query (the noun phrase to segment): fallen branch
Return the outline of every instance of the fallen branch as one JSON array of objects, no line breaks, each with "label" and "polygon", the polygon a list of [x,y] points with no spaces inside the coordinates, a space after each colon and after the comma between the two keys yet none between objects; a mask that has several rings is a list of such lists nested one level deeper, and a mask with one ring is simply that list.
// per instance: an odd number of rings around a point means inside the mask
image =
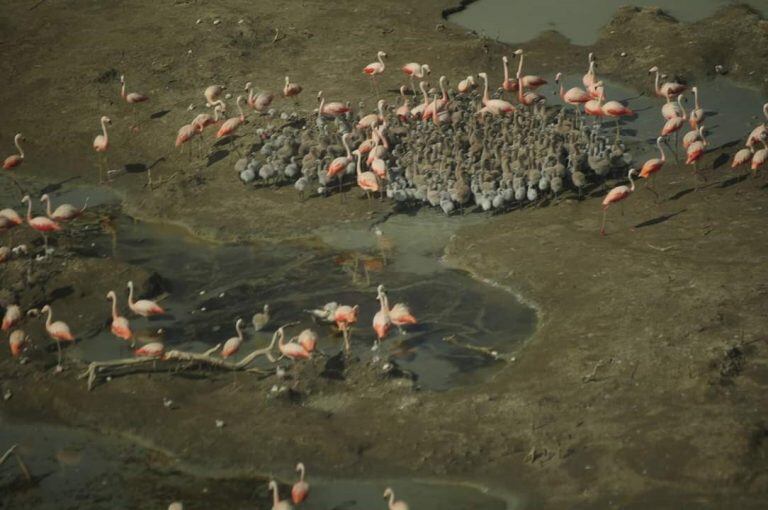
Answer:
[{"label": "fallen branch", "polygon": [[[91,362],[86,370],[78,376],[78,380],[87,378],[87,386],[89,391],[93,389],[99,377],[107,377],[126,370],[126,374],[133,373],[151,364],[153,371],[184,370],[194,370],[202,366],[232,371],[242,371],[264,375],[269,375],[274,372],[249,367],[258,357],[263,356],[274,362],[271,352],[274,347],[278,334],[276,330],[268,347],[255,350],[236,363],[220,357],[213,357],[214,353],[219,350],[222,344],[218,344],[212,348],[202,353],[197,353],[178,350],[171,350],[164,353],[162,357],[147,357],[129,358],[95,362]],[[280,329],[294,325],[299,323],[295,322],[284,325]]]},{"label": "fallen branch", "polygon": [[452,335],[447,337],[443,337],[443,341],[462,348],[480,353],[495,360],[506,360],[495,350],[490,348],[479,346],[474,345],[467,343],[463,343],[457,340],[454,335]]}]

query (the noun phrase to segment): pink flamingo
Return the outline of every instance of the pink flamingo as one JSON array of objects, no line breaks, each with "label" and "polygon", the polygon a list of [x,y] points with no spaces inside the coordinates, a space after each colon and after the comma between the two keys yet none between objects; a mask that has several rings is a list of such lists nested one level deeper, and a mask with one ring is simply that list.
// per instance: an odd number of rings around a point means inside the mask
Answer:
[{"label": "pink flamingo", "polygon": [[322,116],[335,117],[341,116],[351,111],[351,109],[348,104],[336,101],[332,102],[326,102],[322,91],[319,91],[317,96],[319,103],[318,114]]},{"label": "pink flamingo", "polygon": [[21,165],[23,163],[25,156],[24,152],[19,142],[26,141],[21,133],[17,133],[14,138],[14,144],[18,150],[18,154],[13,154],[4,159],[3,168],[9,170]]},{"label": "pink flamingo", "polygon": [[311,353],[304,348],[301,344],[292,342],[285,342],[285,337],[283,328],[282,327],[277,330],[279,340],[278,344],[278,348],[282,355],[294,361],[311,358]]},{"label": "pink flamingo", "polygon": [[392,326],[387,298],[384,289],[384,285],[379,285],[377,289],[377,298],[380,303],[380,310],[374,315],[372,325],[377,337],[375,346],[377,346],[388,334]]},{"label": "pink flamingo", "polygon": [[515,55],[520,57],[520,60],[517,74],[518,90],[527,88],[534,90],[548,83],[547,80],[539,76],[533,75],[528,75],[522,76],[524,53],[522,49],[515,50]]},{"label": "pink flamingo", "polygon": [[240,115],[226,120],[219,129],[216,134],[216,138],[221,138],[233,135],[240,125],[242,125],[245,121],[245,116],[241,104],[244,96],[238,96],[236,102]]},{"label": "pink flamingo", "polygon": [[[754,128],[748,137],[747,141],[746,146],[752,148],[754,144],[759,143],[764,135],[768,133],[768,127],[766,123],[762,123]],[[768,118],[768,103],[765,103],[763,107],[763,112],[767,120]]]},{"label": "pink flamingo", "polygon": [[662,116],[667,120],[668,120],[683,116],[683,111],[678,101],[672,101],[670,96],[666,96],[666,101],[661,109]]},{"label": "pink flamingo", "polygon": [[[203,129],[201,125],[194,122],[183,126],[179,128],[175,142],[175,147],[180,148],[181,152],[182,145],[186,143],[190,140],[195,136],[201,134]],[[190,145],[190,149],[189,153],[191,158],[192,149]]]},{"label": "pink flamingo", "polygon": [[734,169],[742,165],[750,162],[752,158],[754,151],[752,148],[745,147],[735,153],[732,163],[731,168]]},{"label": "pink flamingo", "polygon": [[506,101],[497,99],[490,99],[488,89],[488,78],[486,73],[482,72],[477,75],[484,80],[484,91],[482,103],[487,109],[487,111],[493,115],[499,115],[514,112],[515,108],[512,104]]},{"label": "pink flamingo", "polygon": [[647,187],[658,196],[658,195],[653,184],[655,178],[655,174],[662,169],[666,161],[666,156],[661,145],[663,138],[659,136],[655,142],[660,153],[660,157],[651,159],[645,162],[641,168],[639,175],[642,178],[646,179],[651,178],[650,185]]},{"label": "pink flamingo", "polygon": [[299,462],[296,467],[296,471],[300,474],[300,479],[292,485],[291,496],[293,503],[297,505],[306,500],[310,489],[309,484],[305,480],[305,467],[303,463]]},{"label": "pink flamingo", "polygon": [[427,83],[424,81],[419,82],[419,87],[421,91],[424,98],[423,102],[415,106],[411,110],[411,115],[415,118],[422,118],[422,116],[426,107],[429,103],[426,87]]},{"label": "pink flamingo", "polygon": [[[620,117],[631,117],[635,115],[634,111],[617,101],[613,100],[602,104],[602,110],[606,116],[611,117],[616,119],[616,136],[618,140],[620,135],[619,126]],[[602,99],[605,100],[604,94]]]},{"label": "pink flamingo", "polygon": [[84,213],[87,207],[89,198],[87,197],[82,208],[79,209],[70,204],[61,204],[52,213],[51,208],[50,198],[48,194],[41,195],[40,201],[47,203],[47,208],[46,213],[49,218],[60,223],[72,221]]},{"label": "pink flamingo", "polygon": [[132,340],[133,334],[130,328],[129,320],[124,317],[119,315],[117,308],[117,298],[114,291],[109,291],[106,298],[112,301],[112,315],[111,332],[117,337],[127,341]]},{"label": "pink flamingo", "polygon": [[426,107],[422,117],[425,121],[432,117],[437,113],[444,111],[448,105],[448,97],[445,83],[447,79],[446,76],[441,76],[439,80],[439,87],[441,91],[441,98],[436,98]]},{"label": "pink flamingo", "polygon": [[0,211],[0,232],[4,232],[9,231],[14,228],[21,224],[24,220],[13,209],[7,208]]},{"label": "pink flamingo", "polygon": [[680,130],[686,122],[687,118],[687,113],[684,108],[682,104],[682,93],[677,98],[677,102],[681,115],[672,117],[668,119],[662,129],[661,134],[663,136],[667,136]]},{"label": "pink flamingo", "polygon": [[418,78],[420,80],[431,73],[430,66],[425,64],[411,63],[407,63],[400,69],[410,78],[411,88],[412,91],[415,95],[416,91],[414,85],[414,78]]},{"label": "pink flamingo", "polygon": [[673,99],[682,93],[687,89],[686,85],[676,82],[666,82],[660,85],[660,71],[656,65],[649,70],[649,73],[656,73],[655,78],[654,90],[657,96],[662,98],[667,97],[673,98]]},{"label": "pink flamingo", "polygon": [[371,193],[378,192],[380,188],[378,180],[375,174],[369,171],[362,172],[361,167],[362,154],[358,149],[355,153],[357,157],[356,172],[358,186],[365,191],[369,199],[371,198]]},{"label": "pink flamingo", "polygon": [[[340,156],[331,161],[327,169],[327,179],[330,179],[338,175],[342,175],[346,168],[353,158],[348,143],[348,139],[351,134],[346,132],[342,137],[342,143],[346,151],[346,156]],[[341,177],[339,180],[339,191],[341,191]]]},{"label": "pink flamingo", "polygon": [[510,79],[509,75],[508,62],[508,57],[503,55],[502,59],[503,65],[504,79],[502,83],[502,87],[504,91],[509,92],[516,92],[518,89],[518,81]]},{"label": "pink flamingo", "polygon": [[238,318],[235,325],[237,336],[229,338],[224,344],[221,354],[222,358],[227,358],[231,356],[236,353],[239,349],[244,339],[242,330],[243,320]]},{"label": "pink flamingo", "polygon": [[418,323],[417,319],[412,314],[409,307],[404,303],[396,303],[390,310],[389,312],[392,322],[399,330],[401,334],[404,332],[403,327],[409,325],[414,325]]},{"label": "pink flamingo", "polygon": [[99,170],[100,174],[100,183],[103,183],[103,176],[104,168],[108,166],[107,161],[106,153],[109,147],[109,139],[106,125],[111,125],[111,120],[107,116],[102,116],[100,120],[102,130],[102,134],[96,136],[93,141],[93,149],[98,153],[104,154],[103,155]]},{"label": "pink flamingo", "polygon": [[302,92],[303,88],[299,84],[290,82],[289,76],[285,76],[285,80],[283,89],[283,93],[284,97],[291,97],[296,96]]},{"label": "pink flamingo", "polygon": [[751,168],[753,172],[753,175],[756,175],[757,170],[762,166],[763,166],[768,159],[768,144],[766,144],[766,138],[764,135],[761,140],[763,147],[762,149],[756,151],[752,157]]},{"label": "pink flamingo", "polygon": [[52,322],[52,310],[50,306],[46,304],[41,311],[42,314],[48,313],[45,325],[46,330],[50,338],[56,343],[57,347],[58,356],[57,371],[61,371],[62,367],[62,355],[60,343],[65,341],[70,342],[74,342],[75,338],[71,332],[69,327],[65,322],[61,321]]},{"label": "pink flamingo", "polygon": [[10,305],[6,308],[0,328],[3,331],[8,331],[17,324],[18,324],[21,319],[21,308],[17,305]]},{"label": "pink flamingo", "polygon": [[164,314],[165,310],[154,301],[145,299],[143,299],[136,301],[133,300],[134,292],[134,286],[132,281],[127,281],[127,287],[129,290],[128,303],[129,307],[133,313],[145,317]]},{"label": "pink flamingo", "polygon": [[687,149],[693,143],[699,139],[699,133],[698,129],[693,129],[685,134],[682,140],[684,149]]},{"label": "pink flamingo", "polygon": [[460,94],[464,94],[468,93],[473,90],[476,86],[476,82],[473,76],[469,74],[465,79],[460,81],[457,86],[457,89]]},{"label": "pink flamingo", "polygon": [[560,81],[563,74],[558,72],[555,79],[556,84],[559,84],[559,94],[564,103],[574,106],[579,113],[580,111],[579,105],[583,104],[589,101],[592,97],[585,91],[578,87],[573,87],[565,91],[564,88],[564,84]]},{"label": "pink flamingo", "polygon": [[605,116],[605,113],[603,109],[604,93],[603,85],[601,81],[599,81],[593,84],[594,87],[601,89],[601,94],[596,98],[591,99],[584,104],[585,113],[590,116],[599,117]]},{"label": "pink flamingo", "polygon": [[694,86],[692,90],[694,94],[695,101],[695,105],[689,116],[689,121],[692,129],[696,130],[704,123],[705,113],[700,104],[700,99],[699,94],[698,87]]},{"label": "pink flamingo", "polygon": [[10,334],[9,339],[9,345],[12,357],[17,358],[20,356],[25,348],[29,343],[29,338],[24,331],[20,330],[15,330]]},{"label": "pink flamingo", "polygon": [[40,232],[44,239],[46,250],[48,246],[47,233],[52,232],[60,231],[61,229],[60,225],[55,221],[50,218],[44,216],[32,217],[31,213],[32,209],[31,199],[30,199],[29,195],[25,195],[20,202],[24,203],[27,202],[28,208],[26,219],[30,227],[39,232]]},{"label": "pink flamingo", "polygon": [[623,185],[612,188],[602,202],[603,208],[603,217],[600,231],[601,235],[606,235],[605,230],[605,226],[608,207],[612,204],[622,201],[634,192],[635,188],[635,184],[633,179],[633,175],[636,175],[636,169],[630,169],[628,173],[628,177],[632,186]]},{"label": "pink flamingo", "polygon": [[[687,149],[686,165],[693,165],[695,175],[700,175],[698,168],[698,161],[704,154],[708,143],[704,137],[704,128],[703,126],[699,128],[699,135],[700,139],[691,144]],[[753,165],[754,163],[754,157],[753,159]]]},{"label": "pink flamingo", "polygon": [[213,107],[216,103],[220,103],[220,98],[225,88],[223,85],[210,85],[205,89],[203,93],[206,100],[206,106]]},{"label": "pink flamingo", "polygon": [[273,94],[268,92],[262,92],[254,96],[251,82],[247,82],[244,90],[248,92],[247,103],[249,107],[263,113],[271,104],[274,98]]},{"label": "pink flamingo", "polygon": [[372,87],[374,87],[376,91],[377,96],[379,95],[377,79],[377,76],[384,73],[386,67],[383,59],[387,57],[387,54],[383,51],[378,51],[377,56],[377,62],[369,64],[363,68],[363,73],[371,77],[372,83]]},{"label": "pink flamingo", "polygon": [[310,353],[314,351],[316,347],[318,340],[318,334],[311,329],[304,329],[298,336],[297,341],[306,351]]},{"label": "pink flamingo", "polygon": [[517,80],[520,85],[518,89],[518,102],[526,106],[530,106],[545,100],[545,98],[541,95],[531,91],[525,91],[525,82],[524,77],[521,76],[522,68],[522,54],[519,68],[517,74]]},{"label": "pink flamingo", "polygon": [[589,53],[588,58],[588,69],[587,73],[583,76],[582,81],[583,85],[588,88],[596,82],[598,81],[596,76],[595,69],[595,61],[593,53]]},{"label": "pink flamingo", "polygon": [[348,353],[351,348],[351,335],[350,330],[352,325],[356,323],[358,319],[359,307],[358,305],[351,307],[347,305],[340,305],[334,310],[333,319],[337,326],[343,333],[345,345],[345,349]]},{"label": "pink flamingo", "polygon": [[401,500],[397,500],[396,501],[394,491],[389,487],[384,490],[383,496],[386,500],[388,497],[388,506],[389,510],[409,510],[408,504]]},{"label": "pink flamingo", "polygon": [[223,101],[221,104],[216,104],[214,107],[214,115],[207,113],[201,113],[196,116],[193,120],[191,124],[199,126],[201,132],[207,127],[215,124],[219,122],[220,118],[220,114],[224,109]]},{"label": "pink flamingo", "polygon": [[149,100],[149,97],[143,94],[134,92],[126,93],[126,85],[125,76],[121,74],[120,78],[121,86],[121,97],[129,104],[135,104],[145,102]]},{"label": "pink flamingo", "polygon": [[150,342],[139,348],[134,351],[134,355],[138,357],[145,357],[158,358],[162,357],[165,351],[164,343],[159,342]]},{"label": "pink flamingo", "polygon": [[269,490],[273,491],[273,503],[272,510],[293,510],[292,505],[287,501],[282,501],[279,499],[278,488],[276,481],[270,481],[268,486]]},{"label": "pink flamingo", "polygon": [[410,118],[410,109],[409,100],[405,93],[406,86],[404,85],[400,87],[400,93],[403,103],[396,110],[396,114],[398,118],[401,122],[407,122]]},{"label": "pink flamingo", "polygon": [[381,98],[377,103],[378,113],[374,113],[368,114],[361,118],[356,125],[357,129],[361,130],[375,127],[376,125],[384,120],[384,115],[383,111],[386,101]]}]

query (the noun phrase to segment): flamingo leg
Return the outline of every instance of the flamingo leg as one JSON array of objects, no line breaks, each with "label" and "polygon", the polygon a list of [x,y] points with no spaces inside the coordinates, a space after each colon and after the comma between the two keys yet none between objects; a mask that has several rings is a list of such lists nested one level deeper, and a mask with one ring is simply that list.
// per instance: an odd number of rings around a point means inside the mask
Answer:
[{"label": "flamingo leg", "polygon": [[55,342],[57,346],[57,366],[55,370],[60,371],[62,367],[62,354],[60,342],[56,339]]},{"label": "flamingo leg", "polygon": [[602,224],[601,225],[600,234],[604,236],[606,235],[605,231],[605,227],[607,211],[607,207],[604,207],[603,212]]}]

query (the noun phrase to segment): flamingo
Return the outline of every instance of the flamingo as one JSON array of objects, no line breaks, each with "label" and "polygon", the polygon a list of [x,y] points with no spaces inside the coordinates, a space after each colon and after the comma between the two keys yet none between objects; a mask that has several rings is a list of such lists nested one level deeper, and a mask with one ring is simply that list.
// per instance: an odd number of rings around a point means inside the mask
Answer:
[{"label": "flamingo", "polygon": [[435,98],[425,109],[422,118],[426,120],[443,111],[448,107],[448,97],[445,83],[447,80],[446,76],[441,76],[439,80],[439,85],[442,95],[440,99]]},{"label": "flamingo", "polygon": [[753,173],[756,177],[757,170],[768,160],[768,144],[766,144],[766,138],[764,135],[761,140],[763,148],[755,152],[752,158],[751,167]]},{"label": "flamingo", "polygon": [[251,108],[261,112],[265,111],[271,104],[274,98],[273,94],[269,92],[262,92],[254,96],[251,82],[247,82],[245,86],[245,91],[248,92],[247,105]]},{"label": "flamingo", "polygon": [[521,57],[520,65],[517,72],[517,79],[519,84],[518,91],[518,101],[525,106],[530,106],[534,104],[545,100],[543,96],[531,91],[526,92],[525,78],[521,76],[522,70],[522,53],[520,53]]},{"label": "flamingo", "polygon": [[352,325],[356,323],[358,319],[359,307],[358,305],[351,307],[347,305],[338,305],[333,313],[333,319],[337,326],[343,333],[345,344],[345,350],[349,353],[351,346],[350,329]]},{"label": "flamingo", "polygon": [[133,298],[134,292],[134,285],[132,281],[127,281],[127,287],[129,290],[128,303],[129,307],[133,313],[144,317],[148,317],[154,315],[160,315],[165,313],[165,310],[154,301],[143,299],[134,302]]},{"label": "flamingo", "polygon": [[305,480],[305,467],[303,463],[299,462],[296,467],[296,471],[300,474],[300,479],[292,485],[291,496],[293,503],[297,505],[303,502],[308,497],[310,486]]},{"label": "flamingo", "polygon": [[241,105],[244,96],[238,96],[236,102],[240,115],[235,117],[232,117],[226,120],[219,129],[216,134],[216,138],[221,138],[233,135],[240,125],[242,125],[245,121],[245,117]]},{"label": "flamingo", "polygon": [[351,134],[346,132],[342,137],[342,142],[346,152],[346,156],[341,156],[334,159],[328,166],[326,175],[328,180],[332,179],[333,177],[338,176],[339,184],[339,194],[342,190],[342,184],[344,173],[348,164],[353,160],[348,143],[348,139]]},{"label": "flamingo", "polygon": [[14,209],[7,208],[0,210],[0,232],[4,232],[9,231],[14,228],[21,224],[23,220]]},{"label": "flamingo", "polygon": [[99,168],[100,176],[100,183],[103,183],[103,173],[104,169],[107,165],[106,153],[109,147],[109,139],[106,125],[111,125],[111,121],[109,117],[103,115],[100,120],[102,130],[102,134],[96,136],[93,141],[93,149],[98,153],[104,154]]},{"label": "flamingo", "polygon": [[[175,147],[179,148],[181,153],[182,149],[182,145],[191,140],[194,136],[201,135],[203,129],[201,124],[195,123],[194,121],[191,123],[183,126],[179,128],[175,142]],[[191,160],[192,148],[190,145],[189,156]]]},{"label": "flamingo", "polygon": [[605,225],[608,207],[612,204],[619,202],[625,199],[635,191],[635,183],[633,179],[633,175],[636,175],[636,169],[629,169],[628,178],[632,186],[623,185],[612,188],[602,202],[603,208],[603,217],[600,231],[601,235],[606,235],[605,230]]},{"label": "flamingo", "polygon": [[23,163],[25,156],[24,152],[20,144],[21,141],[26,141],[21,133],[17,133],[14,138],[14,144],[18,150],[18,154],[13,154],[4,159],[3,168],[9,170],[21,165]]},{"label": "flamingo", "polygon": [[695,105],[694,109],[690,113],[689,118],[689,122],[693,130],[695,130],[703,124],[705,116],[705,111],[701,108],[698,87],[694,86],[692,90],[694,94],[695,101]]},{"label": "flamingo", "polygon": [[201,113],[196,116],[193,120],[191,124],[199,126],[201,132],[207,127],[215,124],[219,122],[220,118],[220,114],[224,109],[223,101],[222,104],[216,104],[214,107],[214,115],[207,113]]},{"label": "flamingo", "polygon": [[754,151],[752,148],[745,147],[735,153],[731,167],[733,169],[737,168],[737,167],[750,162],[752,158]]},{"label": "flamingo", "polygon": [[356,125],[357,129],[363,130],[367,128],[372,128],[384,120],[384,115],[383,110],[386,103],[385,99],[380,99],[377,103],[378,115],[377,113],[373,113],[366,115],[360,119]]},{"label": "flamingo", "polygon": [[41,196],[40,201],[47,203],[47,209],[46,213],[49,218],[57,222],[68,222],[73,220],[83,214],[87,207],[88,201],[88,196],[86,199],[83,207],[79,209],[70,204],[60,204],[52,213],[50,199],[48,193]]},{"label": "flamingo", "polygon": [[[754,128],[748,137],[747,141],[746,146],[751,148],[756,143],[760,142],[764,134],[768,133],[768,127],[766,123],[762,123]],[[768,118],[768,103],[765,103],[763,107],[763,112],[767,120]]]},{"label": "flamingo", "polygon": [[60,343],[64,341],[71,342],[75,341],[75,338],[71,332],[69,327],[65,322],[61,321],[52,322],[52,310],[50,305],[46,304],[41,311],[42,314],[48,313],[46,321],[45,328],[50,338],[56,343],[57,347],[58,356],[57,371],[61,371],[62,367],[62,355]]},{"label": "flamingo", "polygon": [[699,139],[699,133],[698,129],[693,129],[685,134],[683,138],[683,146],[686,150],[690,145]]},{"label": "flamingo", "polygon": [[297,341],[306,351],[310,353],[314,351],[316,347],[318,340],[318,334],[311,329],[304,329],[298,336]]},{"label": "flamingo", "polygon": [[32,209],[32,204],[29,195],[25,195],[20,202],[27,203],[28,207],[26,218],[27,222],[31,228],[41,233],[44,239],[46,250],[48,246],[47,233],[52,232],[60,231],[61,229],[60,225],[55,221],[50,218],[44,216],[32,217],[31,213]]},{"label": "flamingo", "polygon": [[514,112],[515,108],[512,104],[506,101],[497,99],[489,99],[488,82],[487,73],[482,72],[477,75],[484,80],[484,91],[482,103],[487,109],[487,111],[493,115],[497,115]]},{"label": "flamingo", "polygon": [[149,357],[158,358],[163,356],[165,349],[163,343],[159,342],[150,342],[139,348],[134,351],[134,355],[138,357]]},{"label": "flamingo", "polygon": [[351,109],[348,105],[338,101],[326,103],[322,91],[319,91],[317,97],[319,101],[318,114],[322,116],[335,117],[341,116],[351,111]]},{"label": "flamingo", "polygon": [[564,88],[564,84],[560,81],[562,77],[562,73],[558,72],[554,81],[560,85],[559,94],[564,103],[566,103],[575,107],[577,112],[580,112],[579,105],[583,104],[589,101],[592,97],[585,91],[578,87],[573,87],[565,91]]},{"label": "flamingo", "polygon": [[377,76],[383,73],[386,67],[383,59],[387,57],[387,54],[383,51],[378,51],[377,56],[377,62],[369,64],[363,68],[363,73],[371,77],[372,83],[372,87],[374,87],[376,91],[377,96],[379,96],[378,86],[377,81]]},{"label": "flamingo", "polygon": [[425,101],[421,103],[412,108],[410,114],[415,118],[421,118],[425,109],[429,102],[427,95],[426,87],[427,83],[423,81],[419,82],[419,87],[422,93]]},{"label": "flamingo", "polygon": [[22,316],[20,307],[17,305],[10,305],[6,308],[0,328],[3,331],[8,331],[17,324],[18,324]]},{"label": "flamingo", "polygon": [[658,195],[653,184],[655,178],[655,174],[662,169],[666,161],[666,156],[662,147],[661,144],[663,137],[657,137],[656,144],[660,153],[660,157],[651,159],[645,162],[641,168],[639,175],[639,177],[646,179],[651,178],[650,185],[647,187],[658,196]]},{"label": "flamingo", "polygon": [[272,510],[293,510],[292,505],[287,501],[282,501],[279,499],[278,488],[276,481],[270,481],[268,486],[269,490],[273,491],[273,503]]},{"label": "flamingo", "polygon": [[686,85],[676,82],[666,82],[660,85],[660,72],[657,66],[655,66],[649,69],[649,74],[656,73],[655,76],[654,91],[658,97],[668,97],[674,98],[682,93],[687,89]]},{"label": "flamingo", "polygon": [[24,331],[20,330],[15,330],[10,334],[9,339],[9,345],[12,357],[17,358],[21,355],[24,349],[29,343],[29,338]]},{"label": "flamingo", "polygon": [[603,82],[599,81],[592,84],[593,87],[601,89],[601,94],[596,98],[592,96],[594,98],[584,103],[585,113],[590,116],[601,117],[605,115],[603,108],[604,95]]},{"label": "flamingo", "polygon": [[527,88],[534,90],[548,83],[547,80],[539,76],[533,75],[529,75],[521,76],[522,72],[524,53],[522,49],[515,50],[515,55],[520,57],[517,75],[518,90]]},{"label": "flamingo", "polygon": [[[691,144],[687,149],[687,153],[686,164],[694,166],[694,175],[700,175],[698,169],[698,161],[703,155],[708,144],[707,140],[704,137],[704,128],[703,126],[699,128],[699,135],[700,139]],[[753,167],[754,165],[754,156],[753,158]]]},{"label": "flamingo", "polygon": [[206,106],[211,107],[218,103],[223,104],[220,98],[225,88],[223,85],[210,85],[204,90],[203,94],[206,100]]},{"label": "flamingo", "polygon": [[687,119],[687,114],[682,104],[682,93],[677,98],[677,102],[681,115],[673,117],[668,119],[662,129],[661,134],[663,136],[667,136],[680,130],[685,123]]},{"label": "flamingo", "polygon": [[473,90],[476,86],[476,82],[473,76],[469,74],[465,79],[460,81],[457,86],[457,89],[460,94],[465,94]]},{"label": "flamingo", "polygon": [[121,86],[121,90],[120,94],[123,99],[129,104],[135,104],[148,101],[149,97],[143,94],[134,92],[126,93],[126,83],[125,76],[121,74],[120,78]]},{"label": "flamingo", "polygon": [[229,338],[224,344],[221,354],[222,358],[227,358],[231,356],[236,353],[239,349],[244,339],[243,336],[242,326],[244,321],[240,318],[238,318],[235,325],[237,336]]},{"label": "flamingo", "polygon": [[405,93],[406,86],[404,85],[400,87],[400,94],[403,101],[402,105],[397,108],[395,112],[398,118],[402,122],[407,122],[410,118],[410,109],[409,100]]},{"label": "flamingo", "polygon": [[518,81],[516,80],[510,79],[509,75],[508,62],[508,56],[502,56],[503,68],[504,78],[501,86],[504,91],[509,92],[516,92],[518,89]]},{"label": "flamingo", "polygon": [[[634,111],[617,101],[613,100],[602,104],[602,110],[605,115],[616,119],[616,136],[617,140],[620,138],[619,123],[621,117],[630,117],[635,115]],[[605,99],[603,90],[603,102]]]},{"label": "flamingo", "polygon": [[377,289],[377,298],[380,303],[380,310],[374,315],[372,324],[377,337],[375,347],[387,336],[392,326],[392,323],[389,312],[389,308],[387,299],[383,285],[379,285]]},{"label": "flamingo", "polygon": [[311,358],[311,353],[304,348],[301,344],[292,342],[285,343],[284,329],[282,327],[277,330],[278,338],[279,338],[278,347],[282,355],[294,361]]},{"label": "flamingo", "polygon": [[299,84],[290,82],[289,76],[285,76],[285,80],[283,89],[283,93],[284,97],[291,97],[296,96],[302,92],[303,88]]},{"label": "flamingo", "polygon": [[129,321],[124,317],[119,315],[117,308],[117,298],[114,291],[109,291],[106,298],[112,300],[112,315],[111,332],[117,337],[127,341],[132,340],[133,334],[130,328]]},{"label": "flamingo", "polygon": [[404,333],[403,327],[409,325],[414,325],[418,323],[417,319],[412,314],[409,307],[404,303],[396,303],[396,304],[390,308],[389,314],[393,324],[398,328],[401,334]]},{"label": "flamingo", "polygon": [[665,104],[662,106],[661,111],[663,117],[668,120],[683,116],[683,111],[678,101],[672,101],[669,95],[667,95]]},{"label": "flamingo", "polygon": [[369,171],[363,172],[361,170],[361,164],[362,156],[361,151],[357,150],[353,152],[356,154],[357,160],[356,168],[357,182],[358,186],[365,191],[370,201],[372,191],[373,193],[377,192],[380,188],[378,180],[375,174]]},{"label": "flamingo", "polygon": [[593,53],[589,53],[588,58],[588,69],[587,73],[583,76],[582,81],[583,85],[588,89],[595,83],[598,81],[596,76],[595,69],[595,59]]},{"label": "flamingo", "polygon": [[413,79],[417,78],[420,80],[431,73],[430,66],[425,64],[411,63],[407,63],[400,69],[410,78],[411,88],[412,92],[415,94],[416,92]]},{"label": "flamingo", "polygon": [[389,510],[409,510],[408,504],[401,500],[395,500],[395,495],[393,490],[389,487],[384,490],[383,496],[386,500],[388,497],[388,506]]}]

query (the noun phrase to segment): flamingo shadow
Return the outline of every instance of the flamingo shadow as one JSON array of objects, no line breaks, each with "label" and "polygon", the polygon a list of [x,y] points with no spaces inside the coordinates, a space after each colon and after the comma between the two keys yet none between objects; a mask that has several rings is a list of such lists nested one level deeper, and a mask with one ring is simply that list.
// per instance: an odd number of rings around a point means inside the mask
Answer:
[{"label": "flamingo shadow", "polygon": [[687,195],[687,194],[691,193],[696,189],[692,188],[688,188],[690,189],[683,190],[671,196],[668,200],[670,201],[677,200]]},{"label": "flamingo shadow", "polygon": [[161,110],[150,115],[151,120],[152,119],[158,119],[163,117],[168,114],[172,110]]},{"label": "flamingo shadow", "polygon": [[744,174],[735,176],[728,179],[722,182],[719,187],[722,188],[727,188],[744,181],[748,178],[748,174]]},{"label": "flamingo shadow", "polygon": [[640,223],[634,226],[635,229],[638,229],[646,227],[660,224],[665,222],[686,211],[684,208],[683,210],[673,213],[662,215],[658,217]]},{"label": "flamingo shadow", "polygon": [[69,182],[81,178],[78,176],[74,176],[63,180],[57,183],[47,185],[40,190],[39,194],[47,194],[52,193],[61,189],[63,185]]},{"label": "flamingo shadow", "polygon": [[229,151],[225,150],[217,150],[207,156],[207,160],[206,167],[209,167],[214,164],[226,158],[230,153]]}]

